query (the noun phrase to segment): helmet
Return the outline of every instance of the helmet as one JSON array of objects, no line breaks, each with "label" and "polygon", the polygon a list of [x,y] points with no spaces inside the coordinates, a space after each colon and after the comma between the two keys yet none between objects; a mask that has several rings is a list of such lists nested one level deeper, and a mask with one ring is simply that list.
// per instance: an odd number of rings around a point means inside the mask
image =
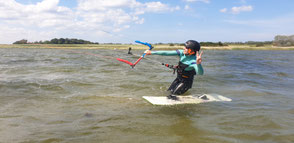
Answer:
[{"label": "helmet", "polygon": [[197,50],[198,52],[200,49],[200,45],[197,41],[193,40],[188,40],[185,44],[185,46],[188,50],[189,55],[195,55]]}]

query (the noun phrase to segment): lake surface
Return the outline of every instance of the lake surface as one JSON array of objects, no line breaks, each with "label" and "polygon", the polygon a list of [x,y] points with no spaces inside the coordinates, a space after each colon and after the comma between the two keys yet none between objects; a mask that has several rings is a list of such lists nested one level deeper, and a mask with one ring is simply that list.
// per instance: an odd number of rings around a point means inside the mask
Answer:
[{"label": "lake surface", "polygon": [[[218,102],[190,105],[164,106],[154,106],[144,100],[142,96],[150,95],[155,96],[166,96],[166,91],[176,76],[172,74],[171,70],[161,65],[161,62],[172,64],[177,64],[179,58],[171,56],[148,56],[144,59],[133,69],[126,64],[116,61],[113,57],[118,57],[135,62],[138,57],[127,54],[127,50],[88,50],[74,49],[70,50],[56,49],[32,49],[2,48],[0,54],[0,142],[23,142],[27,143],[36,142],[48,143],[55,142],[113,142],[118,143],[141,142],[159,142],[176,143],[180,142],[195,143],[234,143],[238,142],[245,143],[251,142],[266,143],[294,143],[294,51],[204,51],[202,64],[205,72],[203,76],[196,75],[192,89],[184,95],[197,95],[215,93],[231,98],[233,102]],[[144,50],[134,50],[135,55],[141,55]]]}]

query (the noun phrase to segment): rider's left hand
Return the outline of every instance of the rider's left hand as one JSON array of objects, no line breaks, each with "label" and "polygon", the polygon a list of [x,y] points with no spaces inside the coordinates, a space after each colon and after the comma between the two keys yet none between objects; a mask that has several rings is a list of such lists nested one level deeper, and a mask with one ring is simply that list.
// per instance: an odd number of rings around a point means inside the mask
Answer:
[{"label": "rider's left hand", "polygon": [[199,55],[199,51],[196,52],[196,58],[197,56],[196,62],[197,64],[201,64],[202,60],[202,56],[203,52],[202,50]]}]

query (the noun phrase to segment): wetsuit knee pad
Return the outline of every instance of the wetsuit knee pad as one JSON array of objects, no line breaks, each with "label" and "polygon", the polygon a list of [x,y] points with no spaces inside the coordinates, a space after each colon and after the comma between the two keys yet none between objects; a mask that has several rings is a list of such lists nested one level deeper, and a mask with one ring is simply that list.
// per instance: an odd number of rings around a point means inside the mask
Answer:
[{"label": "wetsuit knee pad", "polygon": [[190,87],[187,83],[183,83],[183,82],[179,84],[172,90],[172,94],[176,95],[180,95],[184,93],[190,89]]}]

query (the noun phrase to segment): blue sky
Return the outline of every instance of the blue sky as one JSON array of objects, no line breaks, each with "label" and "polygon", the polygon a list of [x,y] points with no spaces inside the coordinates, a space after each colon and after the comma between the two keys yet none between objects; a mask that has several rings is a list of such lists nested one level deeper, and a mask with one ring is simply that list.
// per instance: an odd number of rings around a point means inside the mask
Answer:
[{"label": "blue sky", "polygon": [[177,43],[182,43],[190,39],[201,41],[224,42],[267,41],[273,40],[275,35],[294,35],[294,0],[0,0],[0,44],[10,44],[21,39],[26,39],[30,42],[44,40],[49,40],[53,38],[77,38],[102,43],[132,43],[136,40],[146,41],[152,43],[168,43],[172,42]]}]

